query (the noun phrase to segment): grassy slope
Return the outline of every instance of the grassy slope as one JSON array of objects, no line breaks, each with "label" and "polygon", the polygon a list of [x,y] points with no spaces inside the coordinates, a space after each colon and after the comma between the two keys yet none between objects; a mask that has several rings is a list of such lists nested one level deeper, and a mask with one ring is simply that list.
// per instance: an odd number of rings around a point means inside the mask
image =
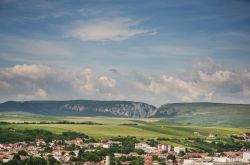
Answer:
[{"label": "grassy slope", "polygon": [[183,124],[191,123],[196,125],[211,126],[216,126],[221,125],[219,126],[236,127],[249,127],[250,125],[250,105],[234,104],[207,103],[177,103],[173,104],[167,104],[160,107],[155,117],[160,117],[165,118],[165,121]]}]

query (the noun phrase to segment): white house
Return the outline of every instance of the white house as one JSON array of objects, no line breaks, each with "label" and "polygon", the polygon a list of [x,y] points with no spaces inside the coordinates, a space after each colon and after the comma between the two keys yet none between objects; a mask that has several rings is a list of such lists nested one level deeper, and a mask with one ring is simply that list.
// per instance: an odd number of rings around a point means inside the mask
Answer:
[{"label": "white house", "polygon": [[174,152],[178,154],[182,151],[185,152],[186,152],[186,148],[184,147],[174,147]]},{"label": "white house", "polygon": [[183,165],[194,165],[195,164],[195,160],[188,159],[184,159]]},{"label": "white house", "polygon": [[141,149],[145,151],[147,153],[156,153],[157,151],[156,147],[151,147],[150,145],[143,143],[136,143],[135,145],[135,149]]},{"label": "white house", "polygon": [[243,153],[243,157],[242,161],[245,163],[249,163],[250,161],[250,151],[245,152]]}]

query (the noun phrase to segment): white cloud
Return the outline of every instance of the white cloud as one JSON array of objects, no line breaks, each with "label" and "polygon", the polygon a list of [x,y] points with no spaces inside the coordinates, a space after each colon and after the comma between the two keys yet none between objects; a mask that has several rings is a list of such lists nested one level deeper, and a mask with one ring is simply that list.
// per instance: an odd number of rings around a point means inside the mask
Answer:
[{"label": "white cloud", "polygon": [[[239,71],[235,71],[224,68],[211,61],[206,63],[199,62],[189,70],[183,71],[182,75],[168,76],[170,75],[145,75],[137,73],[132,75],[128,73],[122,73],[125,77],[110,73],[106,75],[97,75],[89,68],[85,68],[76,70],[62,69],[44,65],[18,65],[7,68],[0,68],[0,95],[1,101],[12,100],[63,99],[97,99],[114,100],[119,99],[141,101],[152,103],[156,105],[162,104],[168,102],[176,102],[205,101],[250,103],[250,70]],[[112,76],[116,76],[115,80]]]},{"label": "white cloud", "polygon": [[181,75],[171,76],[163,75],[147,76],[135,74],[136,80],[134,84],[137,89],[142,92],[147,92],[151,93],[151,97],[158,98],[162,100],[168,100],[169,102],[184,101],[197,101],[232,102],[240,102],[249,103],[250,99],[250,73],[248,70],[244,71],[235,71],[223,68],[223,67],[215,63],[214,63],[212,59],[205,59],[207,60],[198,61],[194,63],[192,69],[187,70],[183,70]]},{"label": "white cloud", "polygon": [[21,77],[33,79],[40,79],[44,77],[49,75],[54,74],[54,69],[53,71],[50,67],[43,65],[38,65],[32,64],[34,65],[28,65],[24,64],[22,65],[17,65],[13,67],[4,69],[1,69],[0,72],[1,77],[4,77],[8,79],[12,79],[17,77]]},{"label": "white cloud", "polygon": [[84,41],[102,41],[100,42],[107,41],[118,41],[125,40],[137,35],[138,35],[149,32],[147,30],[136,27],[139,25],[139,22],[131,19],[125,18],[120,18],[122,19],[101,20],[95,20],[84,23],[73,28],[74,29],[70,32],[70,36]]},{"label": "white cloud", "polygon": [[47,93],[46,91],[42,89],[38,89],[36,92],[36,95],[42,98],[46,98],[48,94]]},{"label": "white cloud", "polygon": [[36,91],[24,94],[17,94],[15,98],[17,100],[22,100],[20,101],[27,100],[35,100],[46,99],[48,95],[46,91],[42,89],[37,89]]},{"label": "white cloud", "polygon": [[208,74],[201,71],[198,72],[199,76],[202,81],[217,83],[219,83],[227,81],[233,76],[233,73],[231,71],[227,70],[219,70],[217,71],[216,71],[212,74]]},{"label": "white cloud", "polygon": [[140,89],[145,90],[152,92],[157,96],[154,97],[164,96],[177,98],[178,100],[185,101],[191,101],[197,99],[203,95],[205,91],[201,88],[198,86],[200,85],[194,82],[191,82],[180,80],[170,76],[168,76],[164,75],[159,78],[160,77],[153,77],[155,78],[150,77],[149,80],[150,82],[146,84],[144,83],[145,84],[142,83],[136,84]]},{"label": "white cloud", "polygon": [[116,81],[113,79],[109,77],[105,76],[103,76],[99,77],[99,79],[100,83],[107,87],[112,88],[114,88],[116,84]]},{"label": "white cloud", "polygon": [[99,77],[94,75],[94,74],[90,68],[85,68],[87,69],[83,69],[75,73],[74,78],[73,85],[76,91],[81,92],[79,93],[89,97],[100,97],[100,95],[110,94],[112,91],[116,86],[116,81],[113,79],[107,76],[101,76]]},{"label": "white cloud", "polygon": [[246,71],[243,71],[241,75],[242,79],[243,87],[242,86],[243,90],[243,94],[246,96],[250,97],[250,71],[248,70],[244,70]]}]

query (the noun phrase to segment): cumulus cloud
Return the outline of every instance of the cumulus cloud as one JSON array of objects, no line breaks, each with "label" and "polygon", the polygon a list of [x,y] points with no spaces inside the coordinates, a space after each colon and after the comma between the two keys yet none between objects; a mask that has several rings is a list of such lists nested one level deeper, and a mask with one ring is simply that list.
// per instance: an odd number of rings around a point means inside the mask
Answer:
[{"label": "cumulus cloud", "polygon": [[109,77],[105,76],[103,76],[99,77],[99,79],[100,83],[104,85],[106,87],[110,88],[114,88],[116,84],[116,81],[113,79]]},{"label": "cumulus cloud", "polygon": [[87,68],[83,69],[79,70],[81,71],[76,72],[74,77],[74,81],[72,82],[75,89],[75,90],[79,92],[79,94],[87,97],[96,98],[94,97],[99,98],[106,95],[104,94],[106,94],[110,96],[113,90],[116,86],[116,80],[115,80],[110,77],[103,75],[105,76],[99,76],[101,77],[96,76],[90,68]]},{"label": "cumulus cloud", "polygon": [[43,65],[29,65],[23,64],[25,65],[17,65],[13,67],[9,68],[4,68],[0,70],[0,74],[2,78],[3,77],[7,79],[12,79],[16,77],[20,77],[32,79],[40,79],[45,77],[46,76],[53,74],[54,72],[50,67]]},{"label": "cumulus cloud", "polygon": [[166,97],[171,97],[181,101],[191,101],[201,97],[204,92],[203,88],[199,88],[198,84],[194,82],[191,82],[180,80],[170,76],[162,75],[164,76],[158,77],[150,77],[144,82],[148,82],[146,83],[141,83],[142,81],[141,82],[136,84],[140,89],[149,91],[153,93],[157,96]]},{"label": "cumulus cloud", "polygon": [[62,99],[96,99],[115,100],[119,99],[128,100],[142,101],[157,105],[169,102],[177,102],[210,101],[221,102],[250,103],[250,72],[248,69],[236,71],[228,69],[221,66],[209,59],[208,61],[194,63],[192,68],[184,70],[179,74],[172,76],[164,74],[162,75],[150,75],[134,72],[126,74],[126,79],[121,76],[117,76],[111,73],[106,75],[96,75],[91,68],[85,68],[74,70],[64,69],[43,65],[38,65],[34,64],[30,65],[18,65],[6,68],[0,68],[0,95],[1,101],[12,100],[29,100]]},{"label": "cumulus cloud", "polygon": [[46,98],[47,96],[47,92],[46,91],[42,89],[38,89],[36,92],[36,95],[42,98]]},{"label": "cumulus cloud", "polygon": [[138,28],[139,22],[128,18],[120,18],[122,19],[101,20],[93,20],[74,27],[70,34],[71,37],[79,39],[83,41],[98,41],[96,42],[102,41],[100,42],[107,41],[118,41],[125,40],[137,35],[143,34],[148,32],[149,31],[141,28]]},{"label": "cumulus cloud", "polygon": [[1,98],[5,100],[23,100],[46,99],[73,99],[70,97],[74,96],[77,97],[92,98],[92,99],[100,97],[99,95],[105,95],[107,92],[110,96],[111,89],[115,88],[116,82],[115,80],[105,75],[99,77],[94,75],[91,69],[87,68],[74,71],[63,70],[58,68],[53,68],[49,66],[43,65],[29,65],[23,64],[25,65],[17,65],[12,67],[6,68],[0,68],[0,80]]},{"label": "cumulus cloud", "polygon": [[245,103],[249,103],[250,99],[249,97],[250,87],[250,73],[248,70],[242,71],[234,71],[224,68],[216,63],[211,59],[208,59],[195,62],[190,70],[182,70],[182,74],[174,77],[165,75],[157,76],[145,76],[137,73],[135,76],[136,79],[135,86],[142,91],[147,91],[152,93],[156,97],[167,100],[171,102],[182,101],[202,101],[231,102],[238,102],[244,100]]}]

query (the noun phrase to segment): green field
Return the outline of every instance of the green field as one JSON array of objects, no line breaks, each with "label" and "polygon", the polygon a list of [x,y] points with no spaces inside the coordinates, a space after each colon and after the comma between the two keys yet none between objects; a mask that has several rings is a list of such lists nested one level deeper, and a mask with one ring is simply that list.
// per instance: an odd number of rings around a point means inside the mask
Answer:
[{"label": "green field", "polygon": [[[250,132],[250,128],[241,128],[219,127],[210,126],[210,127],[191,125],[175,125],[164,122],[157,118],[141,119],[119,118],[97,117],[51,117],[38,115],[26,114],[13,115],[9,113],[4,114],[0,115],[0,122],[20,123],[27,122],[45,122],[72,121],[76,123],[76,124],[5,124],[0,125],[0,128],[7,128],[9,127],[17,129],[42,129],[50,131],[54,133],[61,133],[67,131],[74,131],[84,133],[90,136],[97,138],[107,138],[117,136],[134,136],[142,138],[155,138],[159,137],[168,138],[191,137],[195,137],[194,132],[200,132],[200,137],[206,137],[210,133],[214,133],[222,136],[229,134],[242,134],[246,132]],[[90,122],[102,124],[103,125],[95,125],[77,124],[77,123],[82,122]]]},{"label": "green field", "polygon": [[201,132],[203,134],[199,137],[205,137],[209,133],[216,133],[220,135],[235,134],[242,134],[250,131],[250,129],[244,128],[234,128],[206,127],[202,127],[194,126],[196,127],[176,126],[169,126],[147,125],[130,126],[118,125],[91,125],[69,124],[12,124],[8,125],[0,125],[1,128],[7,128],[9,127],[17,129],[44,129],[50,131],[54,133],[61,133],[67,131],[74,131],[84,133],[93,137],[98,138],[106,138],[116,136],[135,136],[145,138],[150,138],[163,137],[167,138],[180,137],[195,137],[194,132],[197,131]]},{"label": "green field", "polygon": [[121,118],[101,117],[76,117],[72,116],[64,117],[56,117],[37,115],[29,116],[23,115],[25,116],[18,115],[20,116],[8,115],[0,115],[0,122],[12,122],[16,123],[31,122],[53,122],[66,121],[70,121],[78,123],[83,122],[90,122],[108,125],[112,125],[131,124],[136,124],[140,125],[149,124],[159,121],[160,119],[149,118],[147,119],[137,119]]}]

